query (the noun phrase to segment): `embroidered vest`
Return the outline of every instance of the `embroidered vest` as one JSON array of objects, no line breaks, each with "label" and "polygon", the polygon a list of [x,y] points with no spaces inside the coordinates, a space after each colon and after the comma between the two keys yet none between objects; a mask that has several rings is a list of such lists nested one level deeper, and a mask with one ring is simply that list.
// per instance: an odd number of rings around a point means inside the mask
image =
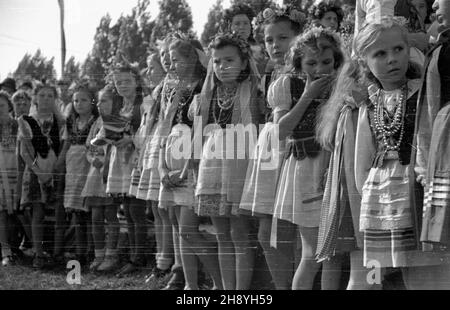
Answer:
[{"label": "embroidered vest", "polygon": [[23,118],[30,126],[33,136],[31,142],[35,150],[41,157],[46,158],[51,148],[58,157],[60,150],[60,143],[59,126],[57,121],[57,117],[53,116],[53,121],[49,133],[51,144],[48,143],[48,139],[43,133],[41,127],[38,122],[33,118],[29,116],[24,115]]},{"label": "embroidered vest", "polygon": [[[307,157],[314,158],[320,153],[321,149],[320,144],[316,142],[315,137],[316,118],[321,102],[317,100],[313,100],[308,107],[287,141],[286,148],[287,149],[286,158],[287,158],[293,154],[297,160],[302,160]],[[291,110],[297,104],[303,93],[305,85],[303,81],[297,78],[291,77],[291,95],[293,103]]]},{"label": "embroidered vest", "polygon": [[97,117],[92,117],[86,125],[81,131],[77,127],[76,119],[72,117],[69,117],[66,122],[66,126],[68,131],[69,136],[69,140],[72,145],[83,145],[85,144],[91,128],[95,121],[96,121]]},{"label": "embroidered vest", "polygon": [[190,92],[186,95],[181,98],[180,100],[184,100],[185,104],[183,105],[178,105],[176,114],[175,115],[172,122],[172,127],[173,127],[177,124],[185,124],[192,128],[193,124],[193,121],[189,119],[188,115],[189,107],[193,100],[195,95],[201,93],[203,82],[202,80],[201,82],[197,84],[197,85],[192,93]]},{"label": "embroidered vest", "polygon": [[[418,92],[417,92],[407,100],[406,105],[406,110],[404,118],[404,133],[403,138],[400,145],[398,153],[399,157],[399,161],[401,165],[409,165],[411,160],[412,143],[413,141],[415,126],[416,111],[416,107],[418,96]],[[369,118],[369,122],[371,126],[372,130],[372,135],[376,142],[377,153],[372,164],[372,168],[381,168],[383,165],[385,157],[385,145],[384,147],[382,136],[376,134],[373,128],[375,128],[375,123],[374,119],[375,115],[375,107],[372,103],[368,106]],[[394,140],[398,141],[400,134],[399,130],[394,136]]]}]

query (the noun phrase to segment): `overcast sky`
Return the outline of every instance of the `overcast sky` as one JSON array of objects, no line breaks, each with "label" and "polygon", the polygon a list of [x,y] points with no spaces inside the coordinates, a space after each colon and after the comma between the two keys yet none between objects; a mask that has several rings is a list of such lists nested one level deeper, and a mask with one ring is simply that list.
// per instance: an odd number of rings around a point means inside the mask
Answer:
[{"label": "overcast sky", "polygon": [[[57,0],[0,0],[0,80],[4,79],[8,74],[16,69],[18,63],[27,52],[33,54],[39,47],[46,57],[55,57],[55,66],[58,76],[60,75],[60,38],[59,9]],[[95,30],[102,16],[109,12],[114,23],[122,13],[128,15],[139,0],[65,0],[65,24],[67,53],[66,60],[73,55],[77,61],[83,62],[92,47]],[[210,8],[216,0],[187,0],[192,10],[195,31],[200,37]],[[150,11],[152,19],[158,15],[158,0],[150,0]],[[224,6],[228,8],[229,0],[224,0]]]}]

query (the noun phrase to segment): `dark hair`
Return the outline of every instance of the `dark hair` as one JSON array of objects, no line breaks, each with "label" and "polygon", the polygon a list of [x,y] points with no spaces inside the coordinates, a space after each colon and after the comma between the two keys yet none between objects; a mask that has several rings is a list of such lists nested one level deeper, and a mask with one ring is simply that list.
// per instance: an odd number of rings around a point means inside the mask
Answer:
[{"label": "dark hair", "polygon": [[[256,15],[252,8],[249,6],[245,4],[236,4],[225,10],[224,16],[223,18],[226,29],[222,29],[223,32],[231,31],[231,25],[233,20],[235,16],[240,15],[246,15],[250,22],[250,26],[252,22],[252,21],[256,16]],[[251,32],[248,41],[253,42],[254,40],[253,32],[253,28],[251,25]]]},{"label": "dark hair", "polygon": [[13,110],[13,106],[9,95],[6,91],[2,90],[0,90],[0,98],[4,98],[7,102],[9,108],[9,112],[12,112]]},{"label": "dark hair", "polygon": [[143,84],[140,73],[138,69],[137,64],[136,66],[129,63],[125,60],[125,62],[123,63],[118,63],[112,67],[112,68],[109,75],[110,77],[111,82],[112,80],[112,75],[118,73],[129,73],[135,78],[136,84],[136,93],[135,104],[141,104],[143,100]]},{"label": "dark hair", "polygon": [[224,34],[220,34],[215,37],[208,47],[210,50],[215,49],[221,49],[226,47],[231,46],[235,47],[238,51],[240,57],[243,61],[247,60],[247,66],[240,74],[237,80],[239,83],[245,80],[249,77],[250,73],[250,68],[251,50],[249,44],[239,37],[231,33]]},{"label": "dark hair", "polygon": [[293,30],[296,35],[300,34],[302,30],[302,26],[298,23],[293,21],[287,16],[282,15],[280,16],[276,16],[271,19],[271,20],[264,23],[264,28],[269,25],[276,24],[284,22],[288,22],[290,24],[290,28]]},{"label": "dark hair", "polygon": [[175,38],[171,43],[168,50],[174,49],[178,51],[184,58],[191,60],[195,59],[194,68],[194,76],[199,79],[203,79],[206,75],[206,68],[202,64],[197,53],[196,49],[203,51],[203,47],[199,41],[195,39],[191,39]]},{"label": "dark hair", "polygon": [[310,19],[315,20],[320,20],[324,17],[327,12],[333,12],[336,14],[338,23],[338,30],[340,27],[340,25],[343,20],[344,16],[344,13],[340,6],[335,3],[335,1],[331,0],[329,1],[323,1],[319,3],[316,5],[312,5],[309,9],[308,11]]},{"label": "dark hair", "polygon": [[[343,65],[345,58],[343,51],[342,51],[340,39],[334,31],[320,27],[312,27],[302,35],[297,37],[292,44],[287,57],[286,67],[288,71],[295,72],[301,72],[302,68],[301,63],[305,53],[305,49],[309,48],[322,53],[325,49],[332,48],[334,60],[334,68],[337,69]],[[328,43],[324,43],[320,40],[324,40]]]},{"label": "dark hair", "polygon": [[120,110],[123,105],[123,97],[119,95],[114,85],[112,84],[107,84],[104,88],[99,91],[99,95],[101,93],[107,93],[111,96],[112,100],[111,114],[114,115],[118,115]]},{"label": "dark hair", "polygon": [[[97,101],[97,95],[96,90],[92,89],[87,85],[81,84],[76,86],[75,86],[73,90],[73,95],[79,92],[81,92],[86,93],[89,97],[91,101],[92,106],[92,113],[95,117],[99,117],[99,113],[98,109],[96,105]],[[78,117],[78,114],[73,107],[72,112],[73,116]]]},{"label": "dark hair", "polygon": [[58,96],[58,94],[56,88],[56,87],[50,84],[44,83],[37,83],[34,89],[34,95],[37,96],[39,92],[43,89],[47,89],[45,88],[52,90],[53,94],[54,92],[55,100]]},{"label": "dark hair", "polygon": [[25,90],[21,89],[20,89],[14,93],[11,98],[11,99],[13,103],[16,99],[23,98],[31,102],[32,99],[29,94]]}]

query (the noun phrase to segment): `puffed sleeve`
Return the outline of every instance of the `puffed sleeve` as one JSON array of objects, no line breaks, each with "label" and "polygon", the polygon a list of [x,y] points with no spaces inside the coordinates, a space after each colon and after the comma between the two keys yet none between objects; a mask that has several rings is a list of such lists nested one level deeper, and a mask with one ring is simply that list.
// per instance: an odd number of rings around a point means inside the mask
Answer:
[{"label": "puffed sleeve", "polygon": [[269,86],[267,97],[268,102],[272,109],[274,114],[283,111],[287,112],[291,109],[292,103],[291,88],[290,86],[291,82],[289,76],[282,76],[279,78]]},{"label": "puffed sleeve", "polygon": [[22,116],[20,117],[19,117],[17,121],[18,127],[18,138],[17,136],[18,141],[20,141],[24,139],[28,139],[31,140],[33,136],[31,128],[27,121],[24,120]]}]

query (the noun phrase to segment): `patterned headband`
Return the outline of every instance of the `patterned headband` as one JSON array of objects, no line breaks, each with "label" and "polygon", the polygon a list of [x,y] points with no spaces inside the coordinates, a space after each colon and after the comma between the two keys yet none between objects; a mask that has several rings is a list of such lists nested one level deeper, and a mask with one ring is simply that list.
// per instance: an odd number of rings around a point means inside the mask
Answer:
[{"label": "patterned headband", "polygon": [[287,6],[283,8],[266,8],[264,11],[260,12],[253,22],[255,26],[260,26],[269,22],[278,17],[286,17],[293,22],[301,25],[306,22],[306,16],[304,13],[292,6]]}]

